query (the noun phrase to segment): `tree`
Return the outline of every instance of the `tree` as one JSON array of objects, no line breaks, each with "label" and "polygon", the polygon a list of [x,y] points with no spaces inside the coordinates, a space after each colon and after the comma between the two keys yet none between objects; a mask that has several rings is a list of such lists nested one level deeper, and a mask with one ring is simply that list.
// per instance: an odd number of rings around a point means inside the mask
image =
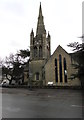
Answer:
[{"label": "tree", "polygon": [[[82,88],[84,88],[84,43],[81,43],[81,44],[77,42],[73,42],[75,43],[70,43],[68,46],[73,48],[74,54],[73,52],[73,56],[77,62],[77,64],[73,64],[74,68],[79,70],[78,71],[76,74],[73,74],[74,77],[76,78],[76,77],[80,79]],[[83,37],[82,36],[82,38],[83,38]]]},{"label": "tree", "polygon": [[24,66],[28,61],[30,53],[28,49],[26,50],[22,50],[18,51],[15,55],[11,54],[10,55],[9,57],[6,57],[5,62],[3,66],[3,74],[5,74],[7,79],[10,80],[10,85],[13,79],[14,80],[15,80],[16,83],[20,83],[20,81],[21,79],[23,83],[24,75]]}]

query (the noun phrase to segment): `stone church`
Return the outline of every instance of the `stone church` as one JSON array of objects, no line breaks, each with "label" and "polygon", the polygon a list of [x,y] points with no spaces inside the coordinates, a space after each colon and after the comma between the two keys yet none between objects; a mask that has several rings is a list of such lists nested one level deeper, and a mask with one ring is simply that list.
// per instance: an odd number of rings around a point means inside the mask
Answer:
[{"label": "stone church", "polygon": [[28,85],[32,84],[34,86],[46,86],[50,84],[53,84],[55,86],[80,86],[80,82],[79,79],[76,79],[72,80],[72,76],[71,78],[72,73],[78,72],[73,68],[72,63],[75,63],[75,61],[72,56],[72,54],[67,53],[60,45],[58,46],[52,55],[51,54],[51,37],[48,31],[48,36],[47,34],[44,23],[44,18],[42,12],[41,3],[40,3],[38,19],[36,31],[36,36],[34,33],[32,28],[32,30],[30,34],[30,56],[28,64],[25,69],[24,74],[24,82],[28,82]]}]

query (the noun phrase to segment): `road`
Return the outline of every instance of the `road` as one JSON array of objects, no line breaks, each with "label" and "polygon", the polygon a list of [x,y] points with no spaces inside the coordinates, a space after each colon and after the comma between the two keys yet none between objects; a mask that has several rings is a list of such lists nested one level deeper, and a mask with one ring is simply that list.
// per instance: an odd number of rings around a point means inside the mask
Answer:
[{"label": "road", "polygon": [[3,92],[2,97],[2,117],[5,118],[82,118],[82,108],[84,107],[82,103],[82,94],[80,90],[76,90],[62,89],[35,89],[31,91],[27,89],[7,88],[5,88],[1,91]]}]

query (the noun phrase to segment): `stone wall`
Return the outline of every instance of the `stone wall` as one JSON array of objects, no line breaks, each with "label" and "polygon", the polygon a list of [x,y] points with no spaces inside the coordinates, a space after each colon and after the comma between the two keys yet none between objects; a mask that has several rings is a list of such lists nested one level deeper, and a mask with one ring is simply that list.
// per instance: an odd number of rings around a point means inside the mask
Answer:
[{"label": "stone wall", "polygon": [[[71,61],[71,56],[60,46],[58,46],[58,47],[51,57],[48,61],[45,66],[45,81],[47,86],[48,84],[48,82],[52,82],[55,84],[53,85],[62,86],[75,86],[75,85],[79,86],[80,85],[80,81],[77,79],[73,80],[71,79],[71,75],[72,73],[76,73],[78,71],[74,69],[72,65],[72,63],[76,62],[72,59]],[[63,56],[62,57],[62,82],[60,82],[59,66],[59,55]],[[67,72],[67,83],[65,83],[64,76],[64,68],[63,59],[66,58]],[[56,82],[55,73],[55,57],[57,59],[57,63],[58,73],[58,82]]]}]

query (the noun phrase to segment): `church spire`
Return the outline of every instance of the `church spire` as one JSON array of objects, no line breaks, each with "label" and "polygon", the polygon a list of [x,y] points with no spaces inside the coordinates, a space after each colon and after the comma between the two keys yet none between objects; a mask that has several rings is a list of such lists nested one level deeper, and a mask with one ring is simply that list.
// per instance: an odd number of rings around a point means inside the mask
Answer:
[{"label": "church spire", "polygon": [[41,3],[40,1],[39,13],[37,25],[37,29],[36,34],[37,35],[45,33],[45,28],[43,18],[41,5]]},{"label": "church spire", "polygon": [[39,13],[39,17],[42,17],[42,12],[41,3],[40,1]]}]

